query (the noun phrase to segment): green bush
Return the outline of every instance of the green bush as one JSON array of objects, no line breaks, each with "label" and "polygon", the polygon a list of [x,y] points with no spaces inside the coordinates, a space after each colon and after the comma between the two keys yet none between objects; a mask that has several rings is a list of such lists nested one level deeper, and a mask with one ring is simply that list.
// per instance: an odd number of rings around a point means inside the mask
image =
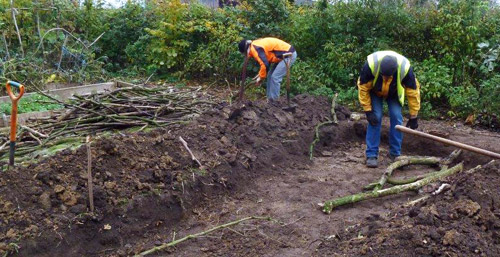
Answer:
[{"label": "green bush", "polygon": [[481,113],[490,114],[499,118],[500,118],[500,75],[496,75],[490,79],[483,81],[480,86],[478,94],[479,94],[478,98],[479,102],[475,110]]},{"label": "green bush", "polygon": [[221,80],[227,79],[231,81],[240,74],[241,64],[243,61],[243,55],[240,54],[235,43],[240,40],[241,27],[237,19],[234,15],[234,10],[228,8],[216,13],[213,17],[205,21],[207,29],[205,33],[206,41],[200,42],[197,49],[189,54],[183,72],[190,77],[208,77]]},{"label": "green bush", "polygon": [[443,65],[434,58],[430,58],[420,63],[412,63],[417,79],[421,86],[421,105],[420,116],[428,118],[435,117],[439,114],[435,110],[438,108],[445,109],[449,108],[449,98],[453,89],[454,85],[452,85],[452,76],[451,69]]},{"label": "green bush", "polygon": [[[321,88],[327,88],[322,82],[322,75],[320,71],[314,62],[310,62],[304,61],[299,57],[291,68],[291,78],[290,76],[291,84],[291,93],[295,95],[300,94],[311,92],[317,90]],[[284,78],[283,82],[284,84],[285,80]],[[321,90],[317,91],[321,93]]]},{"label": "green bush", "polygon": [[[367,55],[377,50],[394,50],[408,57],[412,63],[422,87],[422,115],[436,115],[448,112],[451,116],[463,118],[471,114],[494,117],[498,112],[498,82],[500,42],[500,6],[485,0],[452,0],[434,1],[380,0],[319,1],[312,5],[295,5],[286,0],[242,0],[240,6],[212,9],[190,0],[188,5],[180,0],[149,0],[145,5],[136,1],[129,1],[120,9],[105,9],[102,1],[85,0],[78,4],[74,1],[34,1],[20,0],[15,2],[22,41],[20,46],[10,12],[0,12],[0,27],[8,45],[9,52],[0,44],[0,78],[40,83],[55,75],[58,82],[75,81],[81,82],[103,80],[109,77],[108,72],[122,76],[148,76],[153,73],[159,78],[210,79],[233,82],[239,80],[243,59],[237,50],[237,42],[243,38],[253,39],[270,36],[281,38],[296,47],[299,58],[292,69],[292,94],[308,93],[326,95],[339,92],[339,101],[354,107],[358,107],[356,80]],[[62,69],[58,67],[63,43],[67,39],[65,47],[71,54],[84,56],[85,65],[74,65],[64,58]],[[253,60],[248,68],[249,78],[257,73],[258,67]],[[66,28],[75,38],[59,30],[44,34],[53,27]],[[11,4],[4,0],[4,6]]]}]

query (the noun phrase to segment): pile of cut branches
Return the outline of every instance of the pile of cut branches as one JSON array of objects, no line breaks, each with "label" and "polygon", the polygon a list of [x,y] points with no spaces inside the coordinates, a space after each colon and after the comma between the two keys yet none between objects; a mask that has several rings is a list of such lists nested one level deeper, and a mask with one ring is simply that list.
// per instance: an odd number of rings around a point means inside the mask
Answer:
[{"label": "pile of cut branches", "polygon": [[[76,147],[83,144],[87,135],[97,135],[115,130],[129,129],[139,131],[149,128],[162,127],[187,122],[200,114],[214,103],[199,93],[201,88],[194,88],[180,90],[167,84],[153,87],[137,86],[124,87],[105,93],[95,93],[85,96],[74,96],[70,102],[62,102],[40,91],[51,99],[64,105],[67,109],[56,113],[50,117],[40,118],[28,126],[21,126],[17,134],[18,141],[16,152],[16,162],[46,155],[62,149]],[[8,137],[1,137],[0,160],[8,160]]]}]

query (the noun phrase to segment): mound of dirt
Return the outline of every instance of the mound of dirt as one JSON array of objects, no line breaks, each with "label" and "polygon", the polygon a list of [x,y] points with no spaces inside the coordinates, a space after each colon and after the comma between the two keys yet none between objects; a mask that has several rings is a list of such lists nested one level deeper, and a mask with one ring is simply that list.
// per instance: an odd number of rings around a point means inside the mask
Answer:
[{"label": "mound of dirt", "polygon": [[496,163],[472,174],[462,173],[454,178],[451,189],[445,193],[436,196],[417,206],[399,209],[386,217],[375,215],[371,216],[362,224],[355,229],[332,239],[323,242],[318,249],[319,255],[366,256],[500,256],[500,192],[498,188],[500,181],[500,164]]},{"label": "mound of dirt", "polygon": [[[135,253],[144,248],[136,242],[150,235],[169,231],[196,206],[215,196],[242,189],[249,185],[248,180],[264,172],[281,172],[288,167],[299,167],[309,162],[308,149],[313,137],[313,127],[330,116],[330,103],[325,97],[298,96],[292,101],[299,106],[294,114],[281,109],[285,102],[270,104],[260,101],[230,106],[224,103],[189,124],[150,131],[98,139],[91,143],[95,213],[90,215],[88,209],[87,166],[87,150],[82,147],[73,152],[64,151],[39,163],[7,172],[0,177],[0,253],[19,251],[19,256],[97,256],[108,255],[108,248],[119,255]],[[346,108],[338,108],[337,115],[342,124],[329,127],[328,144],[344,141],[351,137],[346,120],[350,113]],[[206,169],[200,169],[179,141],[180,135]]]}]

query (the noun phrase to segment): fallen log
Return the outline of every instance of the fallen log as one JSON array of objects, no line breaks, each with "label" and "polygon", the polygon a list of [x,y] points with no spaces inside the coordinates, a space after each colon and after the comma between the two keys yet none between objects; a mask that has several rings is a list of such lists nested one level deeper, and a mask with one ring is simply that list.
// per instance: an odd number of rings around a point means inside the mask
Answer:
[{"label": "fallen log", "polygon": [[[378,190],[382,189],[386,182],[392,175],[393,171],[404,166],[411,165],[439,165],[447,167],[454,160],[461,154],[461,150],[456,150],[451,153],[448,157],[443,159],[436,157],[417,157],[419,156],[411,157],[403,157],[396,161],[391,164],[385,171],[378,183],[375,185],[374,190]],[[405,181],[391,180],[396,184],[406,184]],[[408,183],[414,182],[418,180],[418,178],[412,178]]]},{"label": "fallen log", "polygon": [[448,169],[443,170],[439,172],[434,175],[429,176],[421,180],[408,184],[396,186],[390,188],[363,193],[356,194],[342,197],[332,200],[320,204],[324,213],[330,214],[334,208],[344,205],[358,202],[370,199],[391,195],[403,192],[412,190],[416,190],[427,184],[435,182],[440,180],[446,177],[454,174],[463,170],[463,162],[453,167]]}]

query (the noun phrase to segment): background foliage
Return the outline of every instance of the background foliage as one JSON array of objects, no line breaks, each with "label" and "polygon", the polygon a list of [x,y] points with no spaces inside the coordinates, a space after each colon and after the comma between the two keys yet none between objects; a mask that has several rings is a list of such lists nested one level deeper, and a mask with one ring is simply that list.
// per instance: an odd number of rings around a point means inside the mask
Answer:
[{"label": "background foliage", "polygon": [[[353,106],[357,105],[356,79],[367,55],[378,50],[392,49],[401,53],[410,59],[422,86],[422,115],[433,116],[445,114],[452,117],[480,117],[484,123],[496,122],[500,114],[500,79],[499,73],[500,29],[500,8],[493,1],[479,0],[329,0],[321,0],[312,5],[297,6],[286,0],[264,0],[240,1],[240,6],[211,9],[191,1],[189,5],[177,0],[151,0],[144,2],[129,1],[120,9],[105,8],[102,1],[40,0],[36,1],[18,0],[0,0],[0,76],[2,80],[12,79],[40,85],[46,82],[88,82],[108,79],[113,76],[147,76],[154,74],[155,78],[172,77],[191,79],[209,79],[224,83],[238,81],[243,58],[237,51],[236,43],[243,38],[252,39],[267,36],[279,37],[293,44],[297,50],[299,57],[292,69],[293,94],[304,93],[330,95],[337,91],[342,102]],[[20,44],[14,22],[13,12],[19,28]],[[249,73],[256,73],[258,68],[254,61]]]}]

